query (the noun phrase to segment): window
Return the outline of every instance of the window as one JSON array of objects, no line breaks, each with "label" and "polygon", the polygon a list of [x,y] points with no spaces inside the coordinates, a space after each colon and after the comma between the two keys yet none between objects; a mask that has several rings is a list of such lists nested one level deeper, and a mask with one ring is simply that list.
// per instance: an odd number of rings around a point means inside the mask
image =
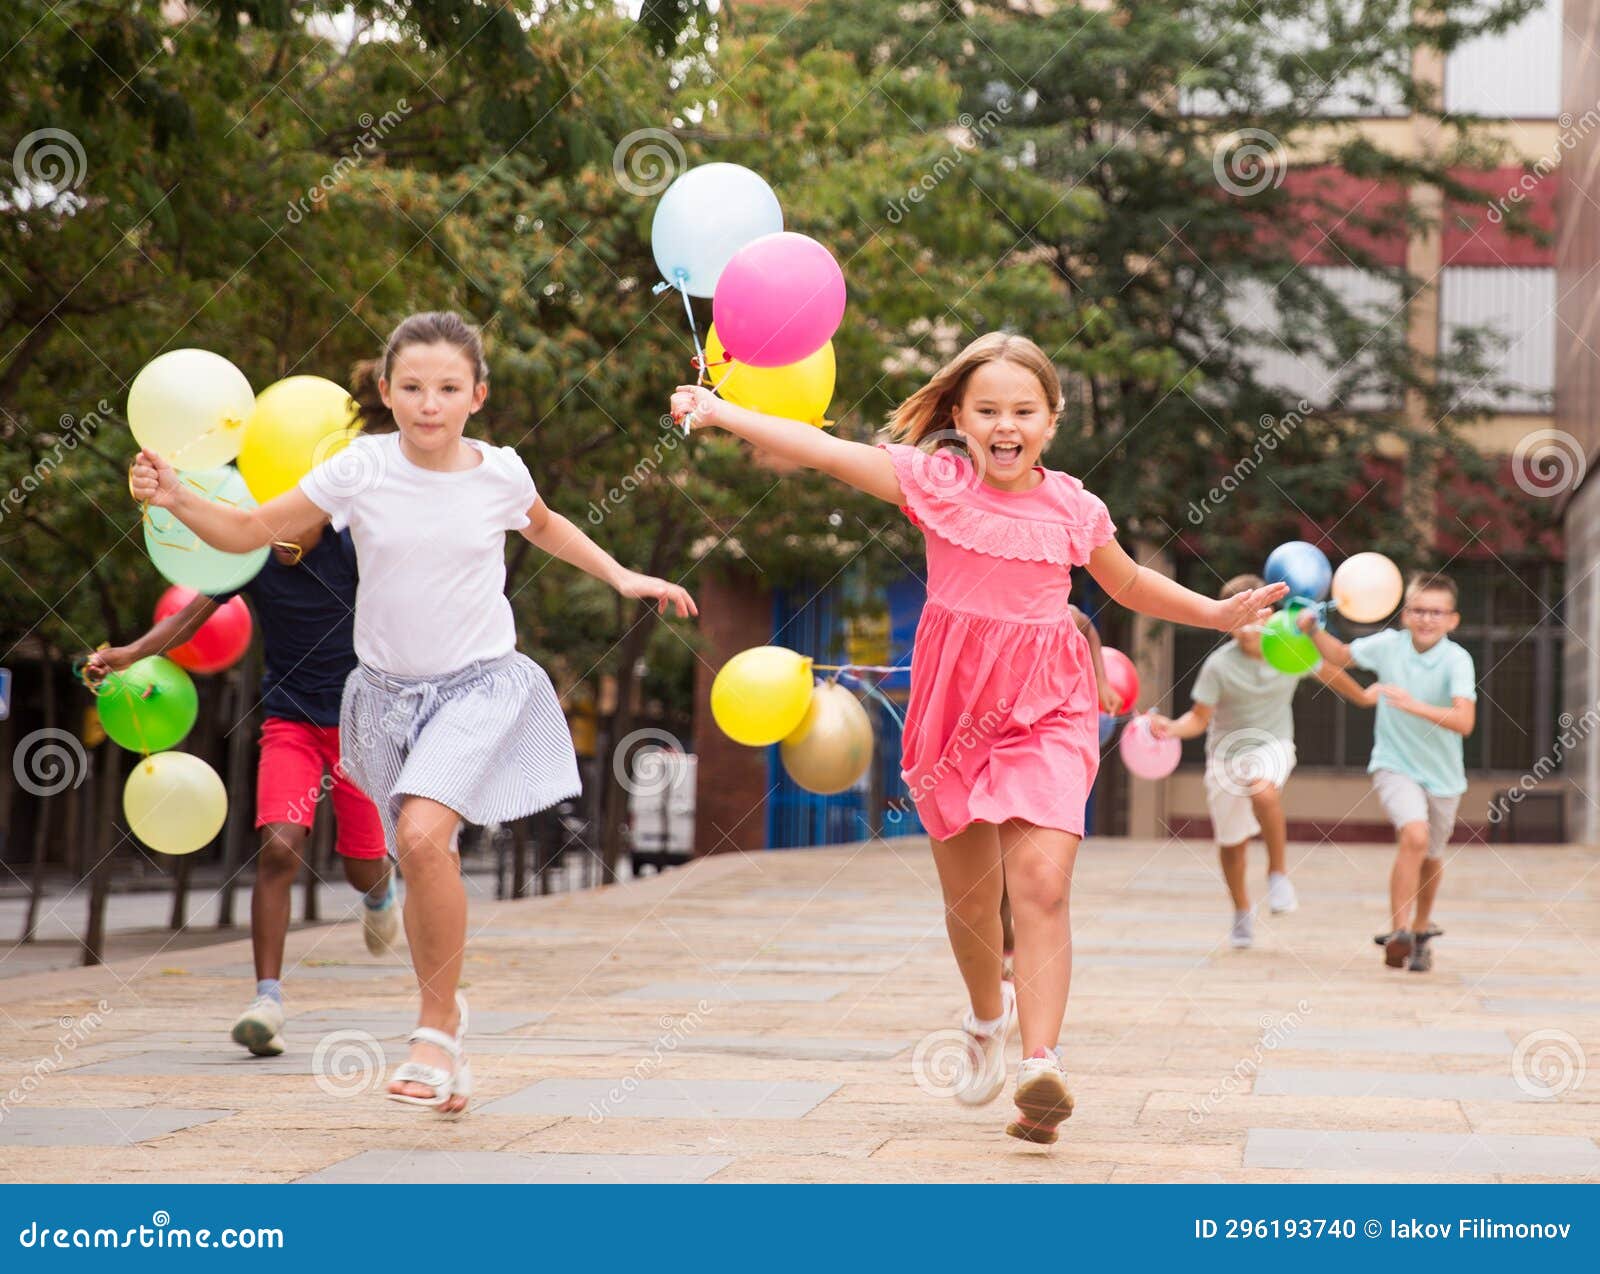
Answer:
[{"label": "window", "polygon": [[1449,114],[1462,113],[1509,119],[1554,119],[1560,108],[1562,45],[1561,0],[1545,0],[1508,31],[1479,37],[1455,50],[1447,57],[1444,82],[1444,109]]},{"label": "window", "polygon": [[[1493,394],[1493,406],[1502,411],[1543,412],[1550,410],[1555,374],[1555,317],[1557,294],[1554,268],[1473,267],[1465,266],[1444,268],[1440,285],[1441,353],[1450,349],[1460,328],[1489,328],[1502,345],[1489,351],[1487,361],[1491,367],[1488,389],[1497,381],[1506,383],[1506,388]],[[1484,397],[1483,391],[1471,386],[1464,397]]]}]

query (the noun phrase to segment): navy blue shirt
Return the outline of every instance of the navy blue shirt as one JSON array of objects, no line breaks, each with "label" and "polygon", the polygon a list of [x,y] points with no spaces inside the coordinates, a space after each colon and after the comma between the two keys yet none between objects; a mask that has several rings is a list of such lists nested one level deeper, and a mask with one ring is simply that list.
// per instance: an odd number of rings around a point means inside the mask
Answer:
[{"label": "navy blue shirt", "polygon": [[219,604],[242,592],[249,598],[262,635],[264,650],[262,704],[265,715],[323,726],[338,726],[343,682],[357,664],[353,641],[358,572],[356,552],[349,531],[325,528],[319,541],[296,566],[283,566],[271,552],[259,573],[239,590],[215,596]]}]

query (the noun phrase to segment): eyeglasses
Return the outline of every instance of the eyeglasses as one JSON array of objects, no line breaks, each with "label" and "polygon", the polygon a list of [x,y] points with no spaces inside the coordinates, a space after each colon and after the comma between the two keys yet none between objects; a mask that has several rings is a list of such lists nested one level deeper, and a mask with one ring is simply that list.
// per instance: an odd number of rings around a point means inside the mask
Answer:
[{"label": "eyeglasses", "polygon": [[1431,608],[1425,608],[1407,605],[1405,609],[1405,613],[1416,618],[1435,621],[1441,621],[1455,614],[1455,610],[1447,610]]}]

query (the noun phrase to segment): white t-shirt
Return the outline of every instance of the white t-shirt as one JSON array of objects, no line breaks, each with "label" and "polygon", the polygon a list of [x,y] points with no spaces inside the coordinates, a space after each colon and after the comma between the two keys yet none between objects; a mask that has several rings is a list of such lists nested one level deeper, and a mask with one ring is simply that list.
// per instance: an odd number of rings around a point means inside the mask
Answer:
[{"label": "white t-shirt", "polygon": [[330,517],[334,530],[349,526],[360,566],[353,645],[362,663],[401,676],[444,676],[474,661],[501,657],[515,649],[515,620],[505,592],[505,532],[528,526],[527,511],[538,497],[531,475],[515,449],[466,440],[483,461],[469,471],[441,472],[421,468],[404,457],[398,433],[361,437],[304,476],[299,489]]}]

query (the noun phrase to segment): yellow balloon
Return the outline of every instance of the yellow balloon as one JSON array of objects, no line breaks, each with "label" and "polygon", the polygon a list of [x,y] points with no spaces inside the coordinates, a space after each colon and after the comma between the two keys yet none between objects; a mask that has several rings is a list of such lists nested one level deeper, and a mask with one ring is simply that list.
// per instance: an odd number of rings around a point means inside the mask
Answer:
[{"label": "yellow balloon", "polygon": [[1341,615],[1357,623],[1376,623],[1387,617],[1400,603],[1403,593],[1403,579],[1397,566],[1384,555],[1373,552],[1357,553],[1342,563],[1332,576],[1331,595],[1336,608]]},{"label": "yellow balloon", "polygon": [[358,431],[354,400],[341,386],[318,376],[292,376],[267,387],[256,397],[255,406],[245,429],[237,465],[254,498],[261,504],[293,488],[316,465],[346,446]]},{"label": "yellow balloon", "polygon": [[221,779],[210,765],[195,755],[167,750],[150,755],[137,764],[126,780],[123,805],[129,828],[148,848],[174,856],[195,852],[211,842],[222,829],[227,814],[227,794]]},{"label": "yellow balloon", "polygon": [[794,731],[804,717],[812,696],[812,660],[791,650],[774,646],[762,646],[741,652],[728,661],[714,679],[710,699],[711,712],[720,729],[737,742],[751,746],[763,746],[778,742]]},{"label": "yellow balloon", "polygon": [[253,409],[254,395],[246,378],[229,360],[204,349],[183,348],[160,355],[139,372],[128,391],[127,412],[130,429],[140,446],[154,451],[179,470],[206,470],[225,465],[238,456],[245,425]]},{"label": "yellow balloon", "polygon": [[836,682],[816,683],[811,702],[800,725],[781,742],[780,753],[785,770],[800,787],[817,794],[830,795],[852,787],[866,772],[873,756],[873,733],[870,719],[856,696]]},{"label": "yellow balloon", "polygon": [[831,341],[800,362],[778,367],[759,368],[728,360],[714,324],[708,330],[705,349],[710,380],[719,394],[730,402],[764,413],[820,426],[824,424],[826,411],[834,392],[836,372],[835,352]]}]

